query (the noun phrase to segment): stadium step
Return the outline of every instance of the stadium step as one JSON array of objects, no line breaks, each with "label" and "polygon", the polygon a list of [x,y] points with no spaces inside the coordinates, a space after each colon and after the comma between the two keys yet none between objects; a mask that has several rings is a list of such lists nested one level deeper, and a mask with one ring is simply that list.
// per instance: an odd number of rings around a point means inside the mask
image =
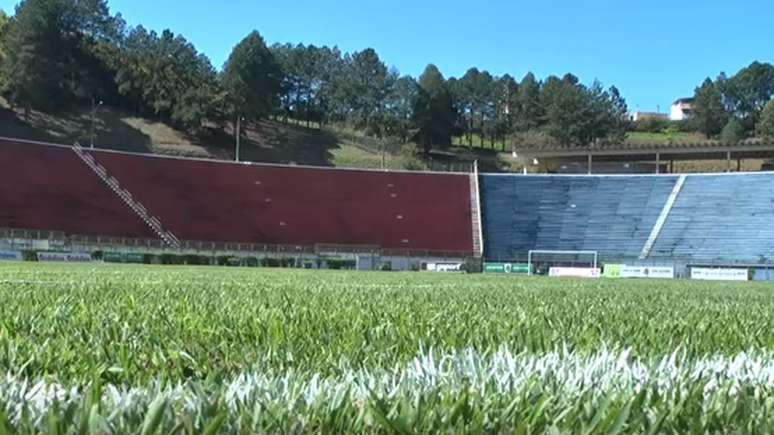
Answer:
[{"label": "stadium step", "polygon": [[480,259],[483,255],[483,235],[481,220],[481,212],[477,165],[475,165],[475,170],[470,176],[471,208],[471,215],[473,247],[474,256]]},{"label": "stadium step", "polygon": [[686,175],[681,175],[678,179],[673,188],[644,246],[643,247],[639,257],[642,260],[647,259],[657,240],[681,191],[686,179]]},{"label": "stadium step", "polygon": [[121,187],[119,181],[108,174],[106,169],[95,160],[93,156],[84,151],[82,147],[77,143],[71,148],[86,165],[91,170],[145,223],[153,232],[157,234],[164,243],[173,248],[179,248],[181,244],[178,238],[169,230],[165,230],[160,220],[154,216],[150,215],[145,207],[133,198],[132,194],[127,190]]}]

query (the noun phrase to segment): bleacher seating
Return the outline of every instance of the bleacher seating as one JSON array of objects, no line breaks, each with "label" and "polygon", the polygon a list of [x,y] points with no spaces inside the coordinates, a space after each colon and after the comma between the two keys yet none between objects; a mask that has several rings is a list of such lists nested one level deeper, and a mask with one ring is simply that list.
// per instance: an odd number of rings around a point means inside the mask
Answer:
[{"label": "bleacher seating", "polygon": [[0,227],[62,231],[66,233],[86,235],[143,238],[151,238],[155,236],[147,227],[77,156],[70,148],[0,140]]},{"label": "bleacher seating", "polygon": [[634,257],[639,255],[676,181],[677,176],[620,176],[482,175],[480,183],[484,233],[485,257],[493,261],[504,260],[525,259],[529,250],[583,250],[598,251],[601,256]]},{"label": "bleacher seating", "polygon": [[[60,231],[68,235],[146,239],[159,237],[131,206],[147,208],[147,219],[157,220],[183,241],[276,245],[294,249],[322,245],[413,251],[471,254],[473,250],[475,184],[468,175],[372,171],[247,164],[149,156],[95,150],[81,157],[70,147],[0,140],[0,228]],[[525,259],[529,250],[598,251],[602,260],[638,258],[652,232],[657,235],[647,259],[681,260],[690,263],[774,264],[774,174],[747,174],[688,175],[680,190],[677,175],[586,176],[582,175],[480,175],[479,184],[485,258],[493,261]],[[673,189],[678,193],[660,231],[652,231]],[[102,179],[85,161],[92,158],[105,173]],[[104,180],[114,178],[121,184],[112,188]]]},{"label": "bleacher seating", "polygon": [[96,159],[181,240],[193,240],[300,245],[325,244],[360,245],[376,245],[386,249],[402,249],[469,253],[473,250],[469,177],[465,175],[392,172],[240,164],[134,155],[109,152],[93,152]]},{"label": "bleacher seating", "polygon": [[651,258],[656,257],[685,259],[692,262],[726,262],[763,263],[774,261],[774,174],[720,174],[716,175],[692,175],[687,177],[685,184],[670,213],[651,253]]},{"label": "bleacher seating", "polygon": [[[368,171],[243,164],[137,155],[100,151],[90,151],[95,160],[104,167],[109,178],[114,177],[133,199],[140,202],[170,230],[183,240],[308,246],[319,244],[375,246],[396,251],[422,251],[466,255],[473,251],[470,180],[467,175]],[[0,227],[55,230],[71,234],[113,237],[153,238],[158,236],[78,155],[72,147],[0,140]]]}]

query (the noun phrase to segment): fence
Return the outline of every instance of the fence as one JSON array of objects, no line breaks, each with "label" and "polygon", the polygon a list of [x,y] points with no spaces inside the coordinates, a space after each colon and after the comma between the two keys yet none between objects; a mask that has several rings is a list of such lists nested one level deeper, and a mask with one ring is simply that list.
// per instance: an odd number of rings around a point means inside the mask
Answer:
[{"label": "fence", "polygon": [[[375,245],[347,245],[327,244],[305,245],[238,243],[182,240],[178,249],[170,247],[159,239],[147,239],[70,235],[58,231],[0,228],[0,239],[10,240],[13,246],[13,241],[54,240],[62,242],[62,247],[77,250],[105,250],[128,249],[135,251],[144,251],[175,254],[194,253],[218,254],[237,253],[241,255],[255,254],[320,255],[341,253],[352,254],[369,254],[392,257],[435,258],[465,258],[470,256],[471,252],[461,251],[421,250],[413,249],[384,249]],[[15,244],[23,247],[31,244],[22,242]]]}]

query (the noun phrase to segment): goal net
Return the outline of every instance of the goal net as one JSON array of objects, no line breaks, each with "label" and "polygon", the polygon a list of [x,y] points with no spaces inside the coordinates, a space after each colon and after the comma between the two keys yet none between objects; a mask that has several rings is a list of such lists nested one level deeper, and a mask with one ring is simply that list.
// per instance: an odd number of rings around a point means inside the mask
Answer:
[{"label": "goal net", "polygon": [[598,252],[594,251],[552,250],[530,250],[528,254],[528,263],[531,274],[538,275],[549,275],[551,268],[579,268],[596,269],[598,266]]}]

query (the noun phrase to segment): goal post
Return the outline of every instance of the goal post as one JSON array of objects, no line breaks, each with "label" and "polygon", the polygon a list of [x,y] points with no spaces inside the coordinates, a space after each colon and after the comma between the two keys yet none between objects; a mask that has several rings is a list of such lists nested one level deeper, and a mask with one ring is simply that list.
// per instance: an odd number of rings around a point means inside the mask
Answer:
[{"label": "goal post", "polygon": [[528,255],[529,275],[540,274],[548,274],[551,267],[584,267],[596,269],[598,266],[598,252],[586,250],[529,250]]}]

